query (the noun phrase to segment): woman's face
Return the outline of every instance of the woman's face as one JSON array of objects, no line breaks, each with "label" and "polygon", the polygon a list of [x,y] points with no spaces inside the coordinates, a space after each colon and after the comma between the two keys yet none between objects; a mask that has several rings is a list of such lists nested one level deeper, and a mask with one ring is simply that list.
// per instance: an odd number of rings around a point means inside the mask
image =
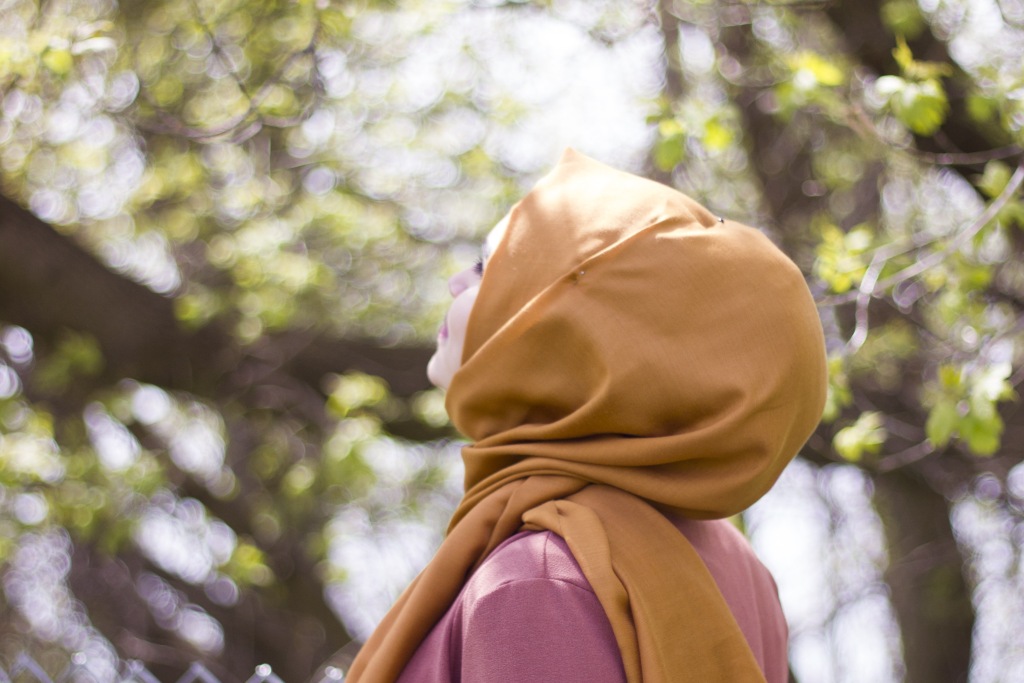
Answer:
[{"label": "woman's face", "polygon": [[453,299],[437,336],[437,349],[428,363],[427,374],[430,381],[439,388],[447,389],[455,373],[461,365],[463,351],[470,313],[476,299],[487,261],[500,241],[508,223],[507,215],[489,233],[482,247],[480,259],[471,266],[452,276],[448,282],[449,290]]}]

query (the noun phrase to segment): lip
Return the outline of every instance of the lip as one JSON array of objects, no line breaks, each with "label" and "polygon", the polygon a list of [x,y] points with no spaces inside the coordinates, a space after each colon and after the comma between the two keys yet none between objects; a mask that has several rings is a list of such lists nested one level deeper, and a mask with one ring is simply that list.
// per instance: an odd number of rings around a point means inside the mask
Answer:
[{"label": "lip", "polygon": [[448,331],[447,320],[445,319],[442,324],[439,330],[438,335],[438,341],[445,341],[448,337]]}]

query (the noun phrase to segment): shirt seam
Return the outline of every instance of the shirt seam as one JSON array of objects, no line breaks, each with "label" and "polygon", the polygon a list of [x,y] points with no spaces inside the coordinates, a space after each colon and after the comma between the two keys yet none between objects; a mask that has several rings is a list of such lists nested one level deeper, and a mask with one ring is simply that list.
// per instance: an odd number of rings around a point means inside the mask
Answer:
[{"label": "shirt seam", "polygon": [[581,585],[577,582],[572,580],[553,577],[530,577],[528,578],[516,578],[503,580],[478,597],[477,600],[481,599],[496,592],[501,589],[512,586],[536,582],[547,583],[555,583],[567,585],[592,595],[596,596],[596,594],[590,585]]}]

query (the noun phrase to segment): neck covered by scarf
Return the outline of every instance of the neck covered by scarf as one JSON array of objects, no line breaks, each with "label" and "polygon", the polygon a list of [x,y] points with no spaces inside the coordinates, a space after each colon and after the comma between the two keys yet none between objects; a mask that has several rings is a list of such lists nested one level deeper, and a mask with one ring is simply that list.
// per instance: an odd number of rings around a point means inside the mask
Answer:
[{"label": "neck covered by scarf", "polygon": [[671,188],[607,167],[570,150],[512,211],[505,236],[489,260],[469,324],[463,360],[446,397],[453,424],[473,442],[462,451],[466,470],[465,493],[437,555],[394,605],[353,663],[347,682],[390,683],[456,597],[468,576],[502,540],[522,529],[550,529],[565,539],[609,617],[630,683],[680,681],[755,681],[764,680],[740,631],[700,557],[664,514],[707,520],[736,514],[763,496],[814,429],[823,409],[826,379],[824,344],[815,306],[799,269],[759,231],[714,216],[694,201]]}]

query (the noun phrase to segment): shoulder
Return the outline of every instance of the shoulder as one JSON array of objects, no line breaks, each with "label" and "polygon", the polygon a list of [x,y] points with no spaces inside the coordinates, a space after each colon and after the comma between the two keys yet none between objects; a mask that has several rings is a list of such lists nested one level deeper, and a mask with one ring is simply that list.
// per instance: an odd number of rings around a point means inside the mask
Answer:
[{"label": "shoulder", "polygon": [[494,550],[471,576],[464,589],[464,596],[470,600],[479,599],[500,589],[526,590],[544,583],[557,583],[593,594],[590,585],[565,542],[562,538],[550,531],[520,532],[511,537]]},{"label": "shoulder", "polygon": [[[606,681],[587,667],[598,661],[609,670],[615,672],[617,649],[603,610],[563,539],[550,531],[517,533],[498,546],[472,574],[448,612],[435,626],[407,665],[400,681],[461,681],[476,683],[538,683],[555,680]],[[579,670],[588,674],[582,678],[575,677]],[[586,659],[580,660],[580,651],[586,651]]]},{"label": "shoulder", "polygon": [[712,520],[697,520],[675,517],[669,519],[690,542],[705,561],[715,561],[721,558],[727,558],[730,563],[734,564],[738,562],[761,565],[747,538],[730,522],[724,519]]},{"label": "shoulder", "polygon": [[451,649],[453,670],[461,671],[461,680],[482,683],[513,681],[520,683],[583,680],[599,683],[624,683],[625,679],[614,633],[601,605],[563,539],[550,531],[518,533],[497,548],[472,575],[459,598],[458,622],[451,633],[460,640]]}]

